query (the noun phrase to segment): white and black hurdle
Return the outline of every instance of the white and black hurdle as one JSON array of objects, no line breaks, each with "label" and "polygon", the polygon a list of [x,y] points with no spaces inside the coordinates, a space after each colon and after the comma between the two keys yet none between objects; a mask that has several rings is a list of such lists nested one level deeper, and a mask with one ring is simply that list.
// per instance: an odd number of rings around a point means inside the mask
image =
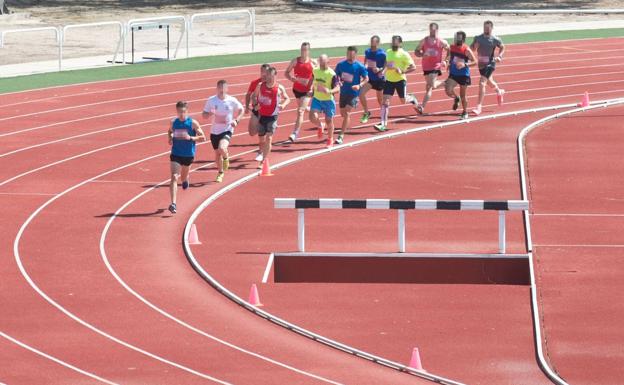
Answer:
[{"label": "white and black hurdle", "polygon": [[305,253],[305,210],[312,209],[359,209],[398,210],[398,245],[399,253],[406,253],[406,233],[405,210],[447,210],[476,211],[485,210],[498,211],[499,254],[496,256],[504,256],[506,252],[506,211],[524,211],[529,209],[529,202],[525,200],[433,200],[426,199],[412,200],[370,199],[308,199],[286,198],[274,198],[274,205],[275,209],[298,209],[298,253]]}]

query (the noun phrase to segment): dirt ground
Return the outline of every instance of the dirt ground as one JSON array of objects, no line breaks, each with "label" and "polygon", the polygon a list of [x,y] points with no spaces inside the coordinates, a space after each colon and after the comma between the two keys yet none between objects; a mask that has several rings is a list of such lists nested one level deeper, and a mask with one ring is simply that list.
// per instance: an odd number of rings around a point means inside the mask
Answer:
[{"label": "dirt ground", "polygon": [[[257,50],[293,48],[298,42],[306,40],[317,46],[363,44],[372,33],[383,35],[399,33],[408,38],[419,36],[425,31],[430,21],[437,21],[443,30],[479,28],[485,17],[474,15],[411,14],[354,12],[314,8],[297,5],[295,1],[273,0],[246,1],[164,0],[6,0],[12,15],[0,16],[0,30],[104,21],[125,21],[135,18],[170,15],[187,15],[197,13],[254,7],[256,11]],[[249,50],[249,29],[244,20],[206,21],[191,32],[192,47],[200,46],[209,53],[224,53]],[[47,32],[7,36],[5,48],[0,50],[0,65],[54,59],[56,52],[53,36]],[[624,8],[624,0],[568,0],[542,1],[528,0],[522,1],[500,0],[460,1],[451,0],[438,3],[443,7],[516,8],[572,7],[579,8]],[[67,35],[65,43],[66,57],[112,55],[116,44],[114,27],[84,29]],[[624,19],[624,15],[512,15],[500,16],[491,16],[497,26],[538,25],[549,23],[567,23],[575,21],[596,22]],[[137,47],[144,51],[162,49],[164,45],[164,35],[156,33],[143,33],[136,36]],[[418,6],[432,5],[430,1],[417,0],[392,2],[396,4]],[[177,27],[173,27],[171,38],[175,43],[180,32]],[[378,4],[377,1],[351,1],[360,4]],[[371,29],[371,19],[376,21]]]}]

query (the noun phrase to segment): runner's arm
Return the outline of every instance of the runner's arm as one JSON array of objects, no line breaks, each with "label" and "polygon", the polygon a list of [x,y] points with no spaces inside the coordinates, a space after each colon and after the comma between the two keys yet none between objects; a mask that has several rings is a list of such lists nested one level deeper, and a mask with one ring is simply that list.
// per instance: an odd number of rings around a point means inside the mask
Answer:
[{"label": "runner's arm", "polygon": [[295,77],[291,76],[291,72],[293,69],[297,59],[296,58],[292,60],[291,61],[286,69],[284,73],[286,78],[289,80],[294,83],[298,81],[297,80]]},{"label": "runner's arm", "polygon": [[409,65],[403,72],[405,74],[412,72],[416,70],[416,66],[415,63],[411,62]]},{"label": "runner's arm", "polygon": [[340,89],[340,80],[336,74],[332,79],[332,88],[330,91],[331,94],[334,94],[339,93]]},{"label": "runner's arm", "polygon": [[280,84],[279,87],[280,96],[282,100],[282,103],[279,105],[280,109],[280,110],[284,110],[286,107],[291,101],[291,100],[286,91],[284,87]]},{"label": "runner's arm", "polygon": [[247,92],[245,95],[245,101],[244,112],[247,113],[249,112],[250,108],[251,99],[253,94],[253,92]]},{"label": "runner's arm", "polygon": [[469,67],[476,65],[477,61],[475,56],[473,52],[469,47],[466,51],[468,55],[469,60],[464,64]]},{"label": "runner's arm", "polygon": [[168,144],[171,145],[173,144],[173,128],[172,130],[173,124],[173,120],[172,120],[169,125],[167,136],[168,138]]},{"label": "runner's arm", "polygon": [[202,118],[206,120],[210,118],[212,115],[212,109],[211,100],[213,99],[208,99],[210,100],[207,100],[203,110],[202,111]]},{"label": "runner's arm", "polygon": [[502,61],[504,53],[506,48],[504,44],[501,42],[498,48],[498,54],[496,58],[495,56],[495,60],[499,62]]},{"label": "runner's arm", "polygon": [[236,109],[235,113],[236,117],[234,118],[233,125],[235,128],[239,123],[240,121],[243,117],[245,113],[245,110],[241,107]]},{"label": "runner's arm", "polygon": [[196,142],[200,140],[201,138],[201,141],[205,141],[206,139],[205,135],[199,123],[195,120],[193,120],[192,123],[193,129],[195,130],[196,134],[195,136],[191,136],[190,139],[191,140]]},{"label": "runner's arm", "polygon": [[422,47],[424,43],[424,39],[422,40],[421,40],[415,49],[414,53],[416,57],[420,57],[419,58],[423,56],[423,52]]}]

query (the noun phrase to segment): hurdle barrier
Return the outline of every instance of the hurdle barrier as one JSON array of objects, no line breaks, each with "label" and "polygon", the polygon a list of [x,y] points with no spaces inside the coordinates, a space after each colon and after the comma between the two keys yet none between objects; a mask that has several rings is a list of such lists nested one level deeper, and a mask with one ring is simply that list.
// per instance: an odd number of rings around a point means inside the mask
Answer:
[{"label": "hurdle barrier", "polygon": [[499,254],[506,254],[506,211],[527,211],[529,207],[529,202],[525,200],[505,200],[501,201],[477,200],[430,200],[426,199],[414,200],[368,199],[353,200],[345,199],[308,199],[286,198],[274,198],[274,205],[275,209],[296,209],[298,213],[298,252],[305,253],[305,209],[355,209],[398,210],[398,248],[400,253],[406,253],[406,235],[405,210],[443,210],[476,211],[489,210],[498,211],[498,234]]}]

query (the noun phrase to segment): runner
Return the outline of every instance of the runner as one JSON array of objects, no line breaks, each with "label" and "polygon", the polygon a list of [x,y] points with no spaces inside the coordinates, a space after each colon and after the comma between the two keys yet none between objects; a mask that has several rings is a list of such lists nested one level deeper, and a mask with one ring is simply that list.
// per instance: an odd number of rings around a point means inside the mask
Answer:
[{"label": "runner", "polygon": [[[415,104],[415,109],[419,114],[423,114],[425,107],[432,95],[432,91],[445,83],[438,80],[438,76],[442,76],[443,58],[443,51],[449,52],[449,45],[447,41],[438,37],[438,30],[439,28],[437,23],[431,23],[429,26],[429,36],[425,37],[419,44],[415,50],[415,55],[422,58],[422,67],[426,82],[426,91],[421,105]],[[414,96],[413,101],[417,100]]]},{"label": "runner", "polygon": [[357,60],[357,48],[354,46],[348,46],[346,59],[338,63],[335,70],[336,75],[341,79],[340,95],[339,100],[340,113],[343,119],[341,132],[336,140],[335,144],[342,144],[344,140],[344,136],[350,124],[350,116],[352,111],[357,105],[361,87],[368,82],[368,73],[365,66]]},{"label": "runner", "polygon": [[[486,88],[486,84],[495,90],[497,94],[497,102],[499,106],[503,104],[504,94],[504,90],[500,88],[494,80],[493,75],[497,63],[502,61],[505,50],[505,46],[500,38],[492,34],[493,26],[493,22],[489,20],[484,23],[484,33],[475,37],[470,47],[477,53],[480,76],[478,104],[473,112],[476,116],[482,113],[482,104],[485,96]],[[495,56],[496,47],[499,53]]]},{"label": "runner", "polygon": [[182,181],[182,188],[186,190],[189,186],[189,169],[194,159],[196,148],[196,142],[200,140],[205,140],[205,136],[198,122],[188,116],[188,107],[187,102],[181,101],[176,103],[177,117],[172,120],[168,130],[168,142],[171,147],[170,164],[171,174],[170,189],[171,203],[168,208],[171,213],[177,213],[177,183],[180,178]]},{"label": "runner", "polygon": [[334,124],[333,120],[336,111],[334,98],[334,94],[340,91],[339,79],[334,71],[328,67],[329,60],[327,55],[323,54],[318,58],[319,68],[314,69],[314,83],[313,88],[314,90],[309,117],[310,121],[318,127],[318,135],[319,139],[323,138],[324,125],[319,116],[321,112],[325,114],[325,121],[328,131],[327,147],[331,147],[333,144]]},{"label": "runner", "polygon": [[379,106],[383,105],[382,104],[383,91],[385,80],[383,75],[383,71],[386,63],[386,54],[384,50],[378,47],[380,42],[379,36],[375,35],[370,38],[370,48],[365,51],[365,62],[368,72],[369,82],[363,85],[360,94],[360,99],[364,112],[360,120],[361,123],[367,123],[370,118],[370,114],[366,97],[367,92],[371,89],[375,90]]},{"label": "runner", "polygon": [[[257,100],[253,99],[254,93],[258,85],[263,81],[265,81],[267,69],[271,68],[269,64],[262,64],[260,68],[260,77],[257,79],[251,82],[246,93],[245,98],[245,114],[248,114],[251,110],[251,115],[249,120],[248,131],[250,136],[255,136],[258,132],[258,120],[259,118],[257,108]],[[259,162],[262,160],[262,152],[259,150],[255,160]],[[259,148],[260,146],[260,137],[259,139]],[[252,107],[250,111],[250,103]]]},{"label": "runner", "polygon": [[[450,48],[447,58],[447,65],[449,69],[449,77],[446,82],[446,92],[448,96],[454,99],[453,110],[457,110],[461,99],[463,110],[461,119],[468,119],[467,104],[468,106],[466,95],[467,87],[471,84],[470,71],[469,67],[476,65],[476,59],[472,51],[469,46],[465,44],[466,34],[462,31],[457,31],[454,38],[454,43]],[[458,97],[455,92],[455,86],[460,85],[460,96]],[[448,59],[450,56],[450,63]]]},{"label": "runner", "polygon": [[[383,103],[381,107],[381,122],[373,127],[382,132],[387,130],[387,125],[391,99],[396,91],[403,105],[405,103],[407,79],[406,74],[414,71],[416,68],[411,55],[402,49],[402,37],[395,34],[392,38],[392,49],[386,53],[385,82],[383,94]],[[413,103],[412,96],[408,100]]]},{"label": "runner", "polygon": [[234,97],[228,95],[228,85],[226,80],[219,80],[217,83],[217,94],[209,98],[206,103],[202,115],[204,119],[212,118],[211,133],[210,138],[212,146],[215,152],[215,160],[218,171],[216,182],[219,183],[223,182],[224,173],[229,167],[229,160],[228,147],[232,137],[235,128],[238,124],[244,113],[244,109],[241,103]]},{"label": "runner", "polygon": [[[310,98],[312,93],[313,73],[313,69],[318,66],[315,60],[310,58],[310,42],[304,42],[301,46],[300,56],[292,60],[285,71],[285,77],[289,80],[293,82],[293,92],[297,101],[297,116],[294,129],[288,140],[292,142],[296,141],[304,118],[304,114],[309,105]],[[294,71],[294,77],[292,74]]]},{"label": "runner", "polygon": [[260,139],[260,150],[262,153],[262,160],[257,167],[262,169],[262,164],[266,161],[271,149],[272,141],[272,137],[277,127],[277,123],[279,111],[284,109],[290,103],[290,99],[286,92],[284,87],[276,81],[277,70],[271,66],[267,71],[266,76],[266,80],[257,86],[254,96],[258,102],[259,121],[258,132]]}]

